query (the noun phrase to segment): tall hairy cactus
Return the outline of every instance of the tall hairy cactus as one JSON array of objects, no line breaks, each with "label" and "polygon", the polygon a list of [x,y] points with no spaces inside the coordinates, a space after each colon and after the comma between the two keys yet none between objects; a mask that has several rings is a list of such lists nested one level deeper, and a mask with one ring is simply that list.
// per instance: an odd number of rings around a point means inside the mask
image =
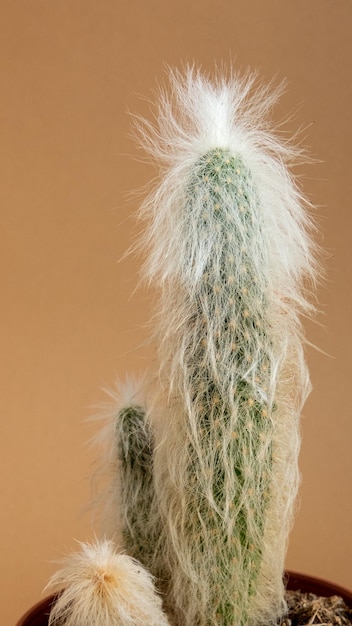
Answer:
[{"label": "tall hairy cactus", "polygon": [[168,605],[173,607],[178,626],[273,624],[284,610],[283,568],[286,545],[298,483],[299,416],[310,385],[303,354],[303,336],[299,314],[312,312],[303,287],[305,280],[314,279],[316,270],[305,203],[286,165],[296,154],[290,144],[281,142],[270,129],[267,115],[278,94],[263,87],[253,88],[253,78],[216,78],[213,83],[191,68],[185,74],[171,73],[172,96],[161,95],[157,127],[143,121],[140,126],[145,146],[161,162],[161,181],[142,207],[142,214],[148,221],[144,242],[149,254],[145,269],[146,277],[161,288],[155,334],[159,360],[158,385],[152,398],[151,416],[158,425],[153,467],[164,569],[168,574]]}]

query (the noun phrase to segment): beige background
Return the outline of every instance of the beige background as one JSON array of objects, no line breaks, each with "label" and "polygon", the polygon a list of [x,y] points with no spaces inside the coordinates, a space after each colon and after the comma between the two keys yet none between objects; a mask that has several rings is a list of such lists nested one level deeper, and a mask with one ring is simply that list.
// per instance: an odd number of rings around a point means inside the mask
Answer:
[{"label": "beige background", "polygon": [[134,217],[139,200],[127,194],[148,181],[155,174],[151,167],[135,159],[139,152],[130,136],[128,110],[148,115],[149,105],[140,95],[150,98],[157,81],[164,80],[164,64],[177,65],[194,59],[210,70],[215,62],[233,59],[237,67],[257,69],[266,80],[289,78],[288,90],[273,113],[276,120],[297,111],[287,129],[309,126],[304,142],[320,163],[300,168],[306,193],[317,206],[323,246],[329,253],[326,284],[318,292],[322,311],[318,324],[307,324],[308,338],[331,356],[308,350],[314,390],[304,411],[303,430],[301,507],[290,542],[287,566],[352,587],[351,420],[351,270],[351,30],[352,5],[351,0],[0,0],[1,91],[1,361],[1,508],[0,512],[1,562],[0,624],[12,624],[37,599],[55,566],[51,562],[75,547],[74,539],[87,540],[95,533],[90,514],[82,512],[90,497],[90,481],[95,453],[85,444],[97,427],[83,422],[105,398],[102,387],[111,386],[116,378],[145,370],[149,351],[137,347],[148,337],[144,326],[150,314],[150,294],[139,289],[131,296],[138,278],[139,259],[130,257],[118,264],[136,232]]}]

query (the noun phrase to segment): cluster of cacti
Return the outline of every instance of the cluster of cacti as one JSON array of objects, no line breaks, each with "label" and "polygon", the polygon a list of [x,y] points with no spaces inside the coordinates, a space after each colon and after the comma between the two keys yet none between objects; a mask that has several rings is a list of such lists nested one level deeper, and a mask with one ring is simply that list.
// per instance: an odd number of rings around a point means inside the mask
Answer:
[{"label": "cluster of cacti", "polygon": [[288,143],[280,142],[271,131],[266,116],[278,94],[262,87],[253,92],[253,79],[217,78],[213,84],[190,68],[184,75],[171,74],[173,97],[161,96],[157,129],[143,120],[139,125],[145,147],[161,162],[161,180],[140,211],[148,221],[143,242],[148,252],[144,275],[160,289],[154,332],[158,364],[147,395],[147,408],[132,400],[117,410],[111,450],[116,467],[109,517],[122,519],[126,550],[152,572],[165,596],[165,604],[177,626],[238,626],[276,623],[285,609],[283,577],[285,550],[298,483],[299,415],[310,386],[303,353],[303,335],[299,315],[311,311],[304,288],[304,281],[315,278],[316,267],[305,203],[286,166],[296,152]]}]

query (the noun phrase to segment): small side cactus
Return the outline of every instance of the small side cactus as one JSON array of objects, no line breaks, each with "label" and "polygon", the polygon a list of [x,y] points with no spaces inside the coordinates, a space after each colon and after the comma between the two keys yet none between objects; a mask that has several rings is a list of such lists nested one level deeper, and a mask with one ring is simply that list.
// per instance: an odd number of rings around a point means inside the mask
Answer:
[{"label": "small side cactus", "polygon": [[116,418],[116,433],[117,457],[119,461],[119,466],[121,489],[121,512],[123,516],[123,537],[126,548],[134,557],[144,562],[148,557],[148,535],[146,531],[150,524],[150,515],[154,495],[152,466],[153,460],[153,446],[152,437],[146,419],[145,411],[141,406],[133,405],[120,408]]},{"label": "small side cactus", "polygon": [[118,531],[122,536],[123,544],[129,555],[138,560],[146,567],[160,576],[164,575],[158,568],[157,559],[158,553],[156,546],[160,537],[160,518],[158,514],[154,484],[153,466],[154,438],[147,414],[146,399],[143,393],[144,381],[132,378],[120,383],[116,389],[109,392],[112,401],[107,404],[103,416],[107,424],[99,435],[97,443],[103,448],[103,462],[102,471],[108,480],[103,499],[102,532],[114,540]]},{"label": "small side cactus", "polygon": [[150,570],[158,581],[161,588],[168,577],[162,555],[163,546],[160,542],[161,530],[161,524],[155,488],[153,467],[154,459],[154,438],[145,408],[137,404],[132,403],[119,409],[116,416],[116,428],[114,442],[115,452],[114,456],[118,459],[117,474],[119,500],[118,507],[110,511],[116,521],[117,509],[122,517],[122,535],[125,547],[129,554]]}]

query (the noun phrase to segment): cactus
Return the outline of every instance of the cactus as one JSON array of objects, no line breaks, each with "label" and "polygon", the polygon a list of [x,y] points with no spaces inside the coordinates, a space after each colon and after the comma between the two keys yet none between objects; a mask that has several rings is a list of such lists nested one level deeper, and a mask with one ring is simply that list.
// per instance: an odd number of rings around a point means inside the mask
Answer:
[{"label": "cactus", "polygon": [[116,417],[116,439],[115,443],[117,451],[116,456],[119,460],[118,473],[120,499],[119,508],[120,512],[123,516],[122,523],[122,533],[125,547],[129,554],[148,568],[159,581],[160,587],[167,576],[164,570],[163,561],[160,553],[161,545],[158,550],[161,529],[154,486],[153,465],[153,435],[146,414],[146,410],[141,406],[132,404],[124,407],[119,410]]},{"label": "cactus", "polygon": [[169,626],[169,622],[162,609],[161,599],[155,590],[153,578],[137,561],[126,555],[116,553],[114,543],[105,540],[89,544],[81,544],[81,551],[66,558],[61,569],[53,575],[47,587],[60,593],[52,607],[48,622],[49,626],[59,625],[64,626],[126,626]]},{"label": "cactus", "polygon": [[310,386],[303,354],[303,334],[298,314],[311,312],[302,281],[314,278],[316,270],[305,203],[284,163],[295,154],[289,144],[281,143],[269,129],[265,116],[277,95],[261,88],[249,99],[253,80],[218,80],[213,85],[191,69],[183,76],[171,74],[174,101],[162,96],[158,130],[145,123],[141,130],[145,145],[163,164],[161,183],[142,208],[142,214],[150,219],[144,242],[149,252],[145,272],[149,280],[162,287],[155,337],[158,346],[160,391],[156,391],[153,403],[162,416],[162,432],[154,453],[154,480],[161,520],[165,572],[169,571],[168,604],[174,608],[177,625],[192,626],[275,623],[284,610],[283,566],[287,540],[298,483],[299,415]]},{"label": "cactus", "polygon": [[131,405],[120,409],[116,418],[117,440],[118,451],[117,456],[120,462],[121,482],[121,493],[122,497],[121,510],[124,516],[123,535],[126,548],[136,558],[143,561],[143,554],[148,551],[145,533],[150,519],[150,510],[153,494],[152,453],[152,443],[143,408],[137,405]]},{"label": "cactus", "polygon": [[106,404],[102,417],[108,422],[98,437],[98,443],[103,444],[103,474],[108,475],[108,483],[102,498],[105,502],[103,518],[103,533],[115,540],[117,530],[120,530],[125,548],[131,556],[161,577],[163,573],[158,567],[156,560],[158,552],[156,547],[160,533],[160,519],[157,512],[155,497],[153,469],[153,455],[154,439],[147,415],[146,401],[142,392],[144,381],[131,378],[124,383],[120,383],[115,390],[108,391],[113,401]]}]

